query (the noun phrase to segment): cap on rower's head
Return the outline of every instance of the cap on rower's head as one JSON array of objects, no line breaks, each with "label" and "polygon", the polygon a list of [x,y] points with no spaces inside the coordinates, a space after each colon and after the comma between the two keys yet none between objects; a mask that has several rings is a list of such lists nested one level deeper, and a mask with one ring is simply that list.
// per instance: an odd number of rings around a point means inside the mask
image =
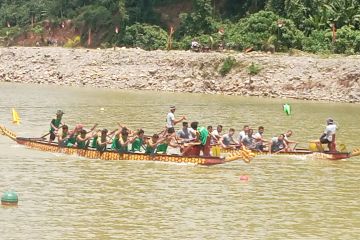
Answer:
[{"label": "cap on rower's head", "polygon": [[106,128],[102,129],[101,133],[102,132],[103,133],[107,133],[108,131]]},{"label": "cap on rower's head", "polygon": [[175,106],[171,106],[170,109],[171,110],[175,110],[177,108]]},{"label": "cap on rower's head", "polygon": [[61,110],[58,110],[56,113],[56,115],[63,115],[65,113]]},{"label": "cap on rower's head", "polygon": [[334,122],[334,120],[333,119],[329,117],[326,121],[328,125],[329,124],[333,124]]}]

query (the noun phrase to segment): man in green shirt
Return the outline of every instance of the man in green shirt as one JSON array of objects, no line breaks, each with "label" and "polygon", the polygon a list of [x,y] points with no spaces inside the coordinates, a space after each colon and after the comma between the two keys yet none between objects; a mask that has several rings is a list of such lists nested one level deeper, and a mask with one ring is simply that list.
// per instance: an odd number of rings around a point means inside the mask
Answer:
[{"label": "man in green shirt", "polygon": [[56,114],[56,118],[55,118],[51,120],[49,134],[50,132],[49,143],[50,143],[55,140],[57,131],[59,130],[60,125],[63,125],[62,121],[62,117],[64,113],[62,110],[58,110]]}]

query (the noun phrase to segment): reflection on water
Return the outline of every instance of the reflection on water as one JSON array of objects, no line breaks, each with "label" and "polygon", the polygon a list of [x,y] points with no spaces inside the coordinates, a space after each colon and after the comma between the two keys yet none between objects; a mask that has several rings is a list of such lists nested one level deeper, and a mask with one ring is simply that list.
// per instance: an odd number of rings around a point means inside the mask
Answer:
[{"label": "reflection on water", "polygon": [[[12,188],[19,193],[19,208],[0,208],[1,228],[1,239],[244,239],[356,239],[360,234],[359,174],[360,168],[359,157],[335,162],[324,160],[314,160],[303,157],[259,157],[247,165],[240,161],[211,167],[152,162],[110,161],[90,160],[73,156],[41,152],[27,149],[0,137],[0,193]],[[151,92],[138,92],[92,89],[45,87],[26,85],[0,84],[0,124],[4,124],[23,136],[40,136],[47,131],[50,120],[58,108],[65,111],[64,121],[72,126],[79,121],[90,127],[97,122],[102,127],[113,129],[117,121],[134,128],[144,128],[147,133],[158,132],[165,124],[165,118],[169,105],[177,105],[177,116],[186,115],[190,120],[198,120],[203,126],[222,124],[225,128],[234,127],[238,130],[246,123],[254,127],[262,125],[266,128],[265,136],[269,138],[288,129],[294,129],[294,139],[303,142],[318,138],[324,127],[324,120],[331,115],[341,126],[336,139],[350,148],[360,145],[358,123],[360,116],[360,105],[317,103],[290,100],[293,110],[292,116],[286,116],[282,111],[284,100]],[[10,107],[16,107],[24,121],[20,126],[10,126]],[[240,175],[249,175],[249,182],[239,181]]]}]

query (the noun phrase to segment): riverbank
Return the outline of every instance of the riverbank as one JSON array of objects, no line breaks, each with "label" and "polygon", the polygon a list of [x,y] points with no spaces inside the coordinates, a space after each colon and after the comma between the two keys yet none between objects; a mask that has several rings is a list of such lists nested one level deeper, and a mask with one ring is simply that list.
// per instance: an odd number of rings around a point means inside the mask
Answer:
[{"label": "riverbank", "polygon": [[[31,48],[21,47],[13,47],[9,48],[0,48],[0,82],[30,83],[109,88],[149,90],[169,91],[251,96],[259,96],[279,98],[287,98],[360,103],[360,56],[332,56],[324,57],[298,53],[294,56],[254,52],[250,53],[220,53],[216,52],[204,53],[197,53],[185,51],[146,51],[139,49],[131,49],[113,48],[104,50],[96,49],[70,49],[54,47]],[[233,57],[238,61],[226,76],[222,76],[219,71],[228,55]],[[249,67],[253,63],[261,70],[257,73],[249,74]]]}]

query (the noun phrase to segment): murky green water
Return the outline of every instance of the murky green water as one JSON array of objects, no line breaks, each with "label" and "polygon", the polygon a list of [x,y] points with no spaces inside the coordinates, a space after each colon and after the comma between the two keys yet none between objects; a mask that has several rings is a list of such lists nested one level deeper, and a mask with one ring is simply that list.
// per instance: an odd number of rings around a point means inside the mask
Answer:
[{"label": "murky green water", "polygon": [[[18,192],[20,200],[18,208],[0,208],[0,239],[358,239],[360,235],[360,187],[359,178],[360,168],[359,157],[336,162],[284,156],[255,158],[249,166],[241,161],[210,167],[153,162],[103,161],[29,150],[0,136],[0,193],[12,188]],[[102,127],[114,128],[116,122],[122,122],[133,128],[143,127],[147,133],[156,132],[165,125],[165,118],[169,105],[177,105],[177,116],[184,114],[191,120],[198,120],[203,125],[223,124],[225,128],[234,127],[238,130],[247,123],[254,127],[264,125],[266,129],[265,137],[269,138],[288,129],[295,130],[294,140],[306,142],[319,137],[324,127],[324,120],[331,115],[341,125],[336,140],[347,145],[348,149],[360,145],[359,134],[360,105],[303,102],[291,100],[293,115],[289,117],[282,112],[283,100],[149,92],[127,92],[110,90],[46,87],[26,85],[0,84],[0,123],[9,127],[22,136],[40,136],[46,132],[50,121],[57,109],[65,110],[64,122],[70,125],[81,122],[90,127],[96,122]],[[16,107],[24,121],[19,127],[11,125],[10,107]],[[250,179],[246,183],[239,180],[240,175],[248,175]]]}]

